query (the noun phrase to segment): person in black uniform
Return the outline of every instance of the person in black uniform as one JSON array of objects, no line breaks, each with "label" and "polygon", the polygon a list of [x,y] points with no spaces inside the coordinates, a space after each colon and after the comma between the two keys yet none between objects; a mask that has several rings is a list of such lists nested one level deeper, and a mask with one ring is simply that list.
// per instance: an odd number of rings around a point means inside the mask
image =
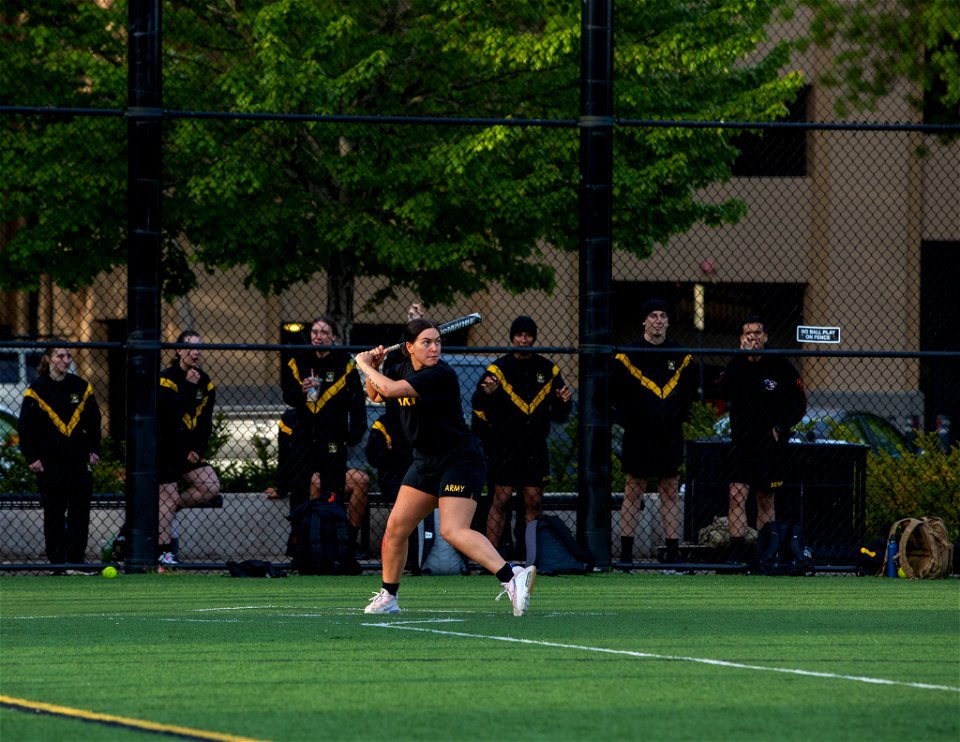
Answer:
[{"label": "person in black uniform", "polygon": [[621,353],[617,354],[612,365],[612,406],[625,427],[621,465],[625,476],[624,499],[621,509],[621,562],[632,562],[633,545],[646,487],[650,478],[658,479],[659,513],[664,532],[666,551],[665,562],[678,562],[680,533],[679,474],[684,445],[682,426],[689,416],[691,406],[697,395],[697,372],[690,355],[679,353],[649,353],[649,349],[678,347],[666,338],[669,324],[668,305],[662,299],[652,298],[641,307],[644,333]]},{"label": "person in black uniform", "polygon": [[51,564],[81,564],[85,561],[92,490],[92,476],[90,467],[99,461],[101,437],[101,415],[91,384],[70,372],[72,354],[69,348],[53,347],[45,349],[38,367],[38,377],[25,392],[19,419],[20,448],[32,473],[36,474],[44,515],[45,552]]},{"label": "person in black uniform", "polygon": [[343,503],[347,470],[348,446],[356,445],[361,439],[366,428],[365,405],[360,378],[346,351],[327,349],[336,341],[336,326],[331,318],[322,315],[312,323],[310,341],[315,350],[299,352],[290,359],[283,370],[282,389],[284,402],[297,411],[291,442],[290,473],[290,502],[291,512],[310,498],[311,488],[321,499]]},{"label": "person in black uniform", "polygon": [[[746,499],[752,488],[757,496],[757,530],[775,519],[775,492],[782,486],[785,451],[789,440],[791,427],[801,421],[806,410],[806,397],[802,379],[790,361],[780,356],[760,355],[736,355],[729,362],[719,381],[719,391],[727,401],[730,417],[732,446],[729,460],[729,500],[728,525],[731,538],[729,558],[731,562],[741,563],[745,557],[744,540],[747,528]],[[740,348],[746,350],[762,351],[768,339],[762,318],[750,314],[741,323]]]},{"label": "person in black uniform", "polygon": [[[484,436],[494,491],[486,525],[486,534],[491,543],[498,547],[508,518],[508,505],[515,489],[522,491],[524,519],[528,523],[541,515],[544,486],[549,474],[547,438],[551,422],[563,422],[568,420],[572,405],[572,397],[557,366],[547,358],[530,350],[537,338],[537,324],[529,316],[518,316],[510,327],[510,342],[517,350],[494,361],[482,377],[472,398],[474,418],[484,421],[488,426]],[[517,550],[523,552],[523,527],[518,523]]]},{"label": "person in black uniform", "polygon": [[495,575],[503,587],[499,597],[505,594],[510,597],[515,617],[527,612],[536,574],[535,566],[523,568],[506,563],[485,536],[471,528],[471,522],[486,480],[486,462],[480,441],[463,420],[459,382],[455,371],[440,359],[440,335],[437,323],[419,317],[408,322],[404,329],[405,347],[410,358],[409,372],[400,380],[391,379],[377,369],[384,360],[385,348],[381,346],[356,355],[357,366],[366,377],[366,392],[375,401],[397,399],[401,423],[414,452],[413,461],[403,480],[387,523],[382,544],[382,586],[365,608],[365,613],[400,613],[397,597],[401,575],[407,558],[408,538],[422,520],[439,506],[441,534],[450,545]]},{"label": "person in black uniform", "polygon": [[[158,537],[160,566],[176,565],[172,546],[174,518],[179,510],[196,506],[211,500],[220,493],[220,483],[216,473],[206,459],[213,430],[213,410],[216,399],[215,386],[209,376],[200,366],[202,352],[198,347],[178,348],[171,364],[161,372],[158,398],[160,503]],[[187,329],[179,335],[176,342],[193,346],[201,343],[200,333]]]},{"label": "person in black uniform", "polygon": [[383,414],[378,417],[371,427],[365,448],[366,459],[376,470],[381,495],[384,500],[391,503],[395,502],[401,483],[412,461],[412,448],[408,442],[401,426],[399,411],[394,403],[387,406]]}]

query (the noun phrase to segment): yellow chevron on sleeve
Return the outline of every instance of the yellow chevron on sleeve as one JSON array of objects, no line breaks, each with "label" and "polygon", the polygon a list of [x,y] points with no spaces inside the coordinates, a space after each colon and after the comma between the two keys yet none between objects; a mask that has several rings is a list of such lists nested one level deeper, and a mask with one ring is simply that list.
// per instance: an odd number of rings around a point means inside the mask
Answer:
[{"label": "yellow chevron on sleeve", "polygon": [[559,370],[557,366],[553,366],[550,378],[529,403],[524,401],[515,391],[505,378],[500,368],[494,364],[490,365],[487,370],[491,374],[497,378],[502,388],[516,407],[522,412],[527,415],[531,415],[547,397],[550,391],[553,380],[558,374]]},{"label": "yellow chevron on sleeve", "polygon": [[176,382],[168,378],[161,376],[160,379],[160,386],[168,388],[175,392],[179,392]]},{"label": "yellow chevron on sleeve", "polygon": [[69,422],[65,424],[57,413],[30,387],[25,393],[25,397],[30,397],[36,400],[39,406],[48,416],[56,428],[66,437],[70,437],[78,424],[82,413],[87,401],[93,393],[93,387],[88,383],[86,389]]},{"label": "yellow chevron on sleeve", "polygon": [[291,370],[295,379],[298,384],[301,384],[302,382],[298,367],[294,358],[290,358],[287,364]]},{"label": "yellow chevron on sleeve", "polygon": [[382,422],[378,420],[372,425],[372,430],[379,430],[384,437],[386,441],[388,448],[392,448],[392,438],[385,427]]},{"label": "yellow chevron on sleeve", "polygon": [[615,360],[620,361],[625,367],[629,373],[639,381],[641,385],[651,391],[660,399],[666,399],[675,389],[680,379],[682,372],[692,360],[692,356],[687,354],[680,366],[674,374],[663,387],[658,386],[655,382],[644,376],[642,372],[631,363],[628,357],[625,354],[621,353],[615,356]]}]

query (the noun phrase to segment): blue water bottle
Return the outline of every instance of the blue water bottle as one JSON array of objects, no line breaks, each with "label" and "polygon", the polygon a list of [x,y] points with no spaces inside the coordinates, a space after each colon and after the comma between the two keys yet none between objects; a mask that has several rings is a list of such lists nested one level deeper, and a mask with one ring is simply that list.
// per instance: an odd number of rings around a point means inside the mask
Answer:
[{"label": "blue water bottle", "polygon": [[895,562],[895,558],[898,551],[898,547],[895,535],[890,535],[887,548],[886,576],[889,578],[897,578],[897,567]]}]

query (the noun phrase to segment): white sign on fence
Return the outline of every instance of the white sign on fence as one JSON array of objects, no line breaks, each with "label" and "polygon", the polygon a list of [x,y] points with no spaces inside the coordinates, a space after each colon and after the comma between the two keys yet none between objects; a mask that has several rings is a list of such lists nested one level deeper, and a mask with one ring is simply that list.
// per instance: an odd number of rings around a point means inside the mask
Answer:
[{"label": "white sign on fence", "polygon": [[798,342],[811,343],[819,343],[840,344],[840,327],[797,326],[796,338]]}]

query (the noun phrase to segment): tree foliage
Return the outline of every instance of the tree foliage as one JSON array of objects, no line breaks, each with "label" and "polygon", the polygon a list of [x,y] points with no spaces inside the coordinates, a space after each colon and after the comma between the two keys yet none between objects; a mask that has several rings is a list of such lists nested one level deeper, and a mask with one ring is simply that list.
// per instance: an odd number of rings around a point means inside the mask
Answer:
[{"label": "tree foliage", "polygon": [[839,115],[874,109],[879,99],[889,94],[899,82],[905,80],[915,84],[920,94],[908,94],[908,100],[917,112],[922,113],[931,100],[945,115],[942,123],[960,123],[960,4],[953,0],[801,0],[814,14],[808,41],[826,47],[835,46],[836,50],[831,69],[824,75],[823,82],[840,90],[835,106]]},{"label": "tree foliage", "polygon": [[[380,276],[384,286],[371,302],[408,287],[429,304],[446,303],[496,283],[514,292],[553,288],[553,272],[542,251],[545,243],[567,251],[577,250],[578,130],[574,127],[509,126],[269,120],[256,115],[276,113],[336,116],[413,116],[576,120],[579,112],[580,4],[535,0],[524,2],[445,0],[248,0],[168,0],[163,7],[164,107],[171,111],[243,112],[241,119],[170,115],[165,122],[164,272],[168,296],[189,291],[194,270],[245,267],[248,282],[267,295],[322,274],[328,278],[328,311],[349,326],[353,316],[353,286],[357,277]],[[619,119],[771,120],[781,115],[802,82],[798,74],[783,74],[790,52],[785,44],[766,46],[765,28],[785,0],[620,0],[615,18],[615,112]],[[112,120],[62,122],[19,116],[3,120],[14,146],[0,157],[0,189],[11,196],[0,205],[0,219],[21,225],[0,256],[0,282],[7,287],[29,287],[40,264],[62,284],[79,285],[125,261],[123,224],[124,142]],[[641,258],[698,222],[715,225],[737,221],[746,209],[740,201],[707,202],[697,195],[702,187],[728,179],[737,152],[726,129],[619,126],[615,138],[615,246]],[[6,36],[17,41],[0,51],[3,104],[124,108],[125,4],[47,0],[8,14]]]}]

